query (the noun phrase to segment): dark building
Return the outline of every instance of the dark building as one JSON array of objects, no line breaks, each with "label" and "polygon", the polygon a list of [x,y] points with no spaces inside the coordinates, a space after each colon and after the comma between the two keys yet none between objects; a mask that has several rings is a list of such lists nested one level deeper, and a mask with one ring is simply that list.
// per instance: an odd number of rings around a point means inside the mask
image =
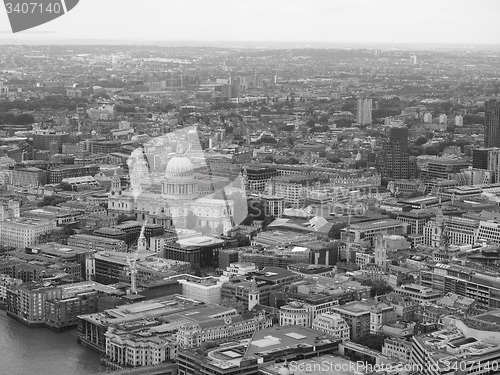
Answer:
[{"label": "dark building", "polygon": [[473,149],[472,152],[473,159],[472,166],[473,168],[482,169],[488,169],[488,161],[489,149],[485,148],[479,148],[477,149]]},{"label": "dark building", "polygon": [[197,271],[201,268],[213,267],[216,268],[219,266],[219,251],[226,247],[226,242],[223,240],[207,237],[197,237],[173,242],[169,242],[165,243],[166,258],[190,263],[193,270]]},{"label": "dark building", "polygon": [[94,231],[92,235],[103,237],[120,240],[126,242],[126,238],[127,236],[125,232],[117,228],[109,228],[103,227],[105,228],[100,228]]},{"label": "dark building", "polygon": [[121,148],[121,143],[117,141],[100,140],[90,141],[90,150],[91,154],[108,154],[114,152],[118,152]]},{"label": "dark building", "polygon": [[62,153],[62,144],[67,142],[70,136],[66,133],[62,133],[50,132],[48,133],[35,133],[33,137],[33,149],[37,150],[41,150],[52,151],[52,153]]},{"label": "dark building", "polygon": [[496,100],[490,100],[485,103],[485,119],[484,142],[484,147],[500,147],[500,103]]},{"label": "dark building", "polygon": [[244,172],[246,179],[246,187],[248,190],[265,191],[266,183],[272,178],[278,176],[278,170],[271,168],[257,168],[246,168]]},{"label": "dark building", "polygon": [[99,165],[66,165],[52,168],[48,171],[48,184],[59,184],[62,180],[66,178],[88,176],[93,176],[98,173],[100,168]]},{"label": "dark building", "polygon": [[472,152],[473,159],[472,164],[473,168],[489,170],[493,175],[493,182],[499,182],[500,178],[499,172],[500,156],[500,148],[496,147],[486,148],[473,149]]},{"label": "dark building", "polygon": [[380,168],[382,176],[394,179],[411,179],[416,177],[416,163],[410,159],[408,152],[408,129],[405,127],[394,127],[390,129],[390,134],[389,139],[383,144],[380,163]]},{"label": "dark building", "polygon": [[232,263],[237,263],[239,259],[239,251],[235,249],[225,249],[219,251],[219,269],[224,270],[228,269],[226,268]]},{"label": "dark building", "polygon": [[145,226],[144,235],[148,244],[149,244],[151,236],[152,237],[156,237],[164,235],[165,231],[164,227],[162,225],[158,224],[146,224]]},{"label": "dark building", "polygon": [[128,246],[132,245],[136,243],[140,234],[142,226],[140,222],[134,221],[125,221],[113,227],[116,229],[118,229],[122,231],[126,234],[126,238],[125,241]]}]

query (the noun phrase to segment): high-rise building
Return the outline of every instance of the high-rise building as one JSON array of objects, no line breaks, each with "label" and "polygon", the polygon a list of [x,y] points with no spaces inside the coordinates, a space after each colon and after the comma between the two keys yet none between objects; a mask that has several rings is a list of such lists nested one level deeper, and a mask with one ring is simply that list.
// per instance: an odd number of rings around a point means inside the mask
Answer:
[{"label": "high-rise building", "polygon": [[357,122],[362,125],[371,124],[372,122],[372,99],[370,99],[360,98],[359,100],[358,98],[357,113]]},{"label": "high-rise building", "polygon": [[500,147],[500,103],[496,100],[490,100],[485,103],[485,120],[484,143],[484,147]]},{"label": "high-rise building", "polygon": [[424,116],[424,123],[431,123],[433,122],[433,118],[432,113],[425,113]]},{"label": "high-rise building", "polygon": [[493,178],[493,182],[500,182],[500,148],[479,148],[472,150],[473,161],[472,162],[472,167],[474,168],[486,170],[490,172]]},{"label": "high-rise building", "polygon": [[416,55],[412,55],[411,57],[410,55],[410,64],[413,65],[417,65],[417,57]]},{"label": "high-rise building", "polygon": [[459,115],[455,116],[455,126],[463,126],[463,117],[462,115]]},{"label": "high-rise building", "polygon": [[381,156],[381,172],[382,176],[397,179],[410,179],[416,177],[416,167],[414,162],[410,160],[408,152],[408,129],[405,127],[394,127],[390,129],[390,135],[389,140],[384,143]]}]

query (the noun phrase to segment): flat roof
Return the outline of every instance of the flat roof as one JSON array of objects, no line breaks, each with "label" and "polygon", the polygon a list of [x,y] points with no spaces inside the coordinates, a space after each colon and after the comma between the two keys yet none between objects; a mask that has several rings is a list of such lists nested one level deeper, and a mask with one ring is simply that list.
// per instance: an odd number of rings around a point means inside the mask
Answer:
[{"label": "flat roof", "polygon": [[385,220],[380,220],[351,224],[351,229],[365,230],[374,229],[381,227],[391,226],[404,225],[402,221],[394,219],[383,219]]},{"label": "flat roof", "polygon": [[182,239],[180,239],[176,242],[180,245],[184,247],[200,247],[213,245],[217,244],[221,244],[225,242],[224,240],[212,237],[204,236],[199,236],[195,237]]},{"label": "flat roof", "polygon": [[298,326],[273,326],[273,327],[263,330],[256,331],[251,339],[245,354],[245,357],[252,356],[259,356],[259,353],[277,351],[299,346],[308,346],[313,347],[318,345],[318,339],[324,338],[324,342],[331,342],[322,332],[309,328]]}]

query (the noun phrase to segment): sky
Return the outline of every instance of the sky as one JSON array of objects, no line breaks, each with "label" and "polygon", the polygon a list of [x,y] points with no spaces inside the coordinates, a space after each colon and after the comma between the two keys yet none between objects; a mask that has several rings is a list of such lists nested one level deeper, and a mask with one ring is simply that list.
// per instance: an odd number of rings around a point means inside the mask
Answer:
[{"label": "sky", "polygon": [[216,42],[268,42],[408,44],[451,44],[474,45],[483,44],[500,45],[500,0],[492,0],[283,0],[80,0],[79,4],[67,14],[48,23],[26,31],[12,34],[6,11],[0,8],[0,43],[20,43],[28,41],[47,44],[67,40],[108,40],[147,43],[177,41]]}]

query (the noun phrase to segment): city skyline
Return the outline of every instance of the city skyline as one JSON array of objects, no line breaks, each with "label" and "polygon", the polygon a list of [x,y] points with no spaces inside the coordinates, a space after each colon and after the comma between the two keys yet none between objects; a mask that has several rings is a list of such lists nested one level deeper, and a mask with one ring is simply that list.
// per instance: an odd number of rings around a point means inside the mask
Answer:
[{"label": "city skyline", "polygon": [[315,1],[312,5],[303,1],[292,2],[283,0],[242,2],[231,2],[227,0],[216,0],[208,2],[194,0],[178,3],[149,0],[140,6],[130,0],[110,0],[97,4],[96,0],[81,1],[75,10],[46,24],[15,35],[11,33],[6,11],[0,12],[0,41],[7,43],[39,43],[43,44],[80,42],[85,43],[137,44],[188,43],[202,44],[233,43],[249,44],[271,43],[302,46],[310,44],[315,47],[347,44],[386,45],[420,45],[429,46],[444,45],[493,46],[498,45],[495,15],[500,11],[500,3],[489,0],[483,0],[478,3],[469,0],[432,2],[428,0],[419,1],[418,7],[408,8],[406,4],[394,0],[380,1],[357,0],[353,1]]},{"label": "city skyline", "polygon": [[500,44],[497,39],[500,0],[448,0],[409,2],[390,0],[238,0],[144,0],[6,0],[0,15],[0,306],[0,366],[5,374],[95,375],[100,374],[224,375],[351,374],[451,375],[500,373]]}]

